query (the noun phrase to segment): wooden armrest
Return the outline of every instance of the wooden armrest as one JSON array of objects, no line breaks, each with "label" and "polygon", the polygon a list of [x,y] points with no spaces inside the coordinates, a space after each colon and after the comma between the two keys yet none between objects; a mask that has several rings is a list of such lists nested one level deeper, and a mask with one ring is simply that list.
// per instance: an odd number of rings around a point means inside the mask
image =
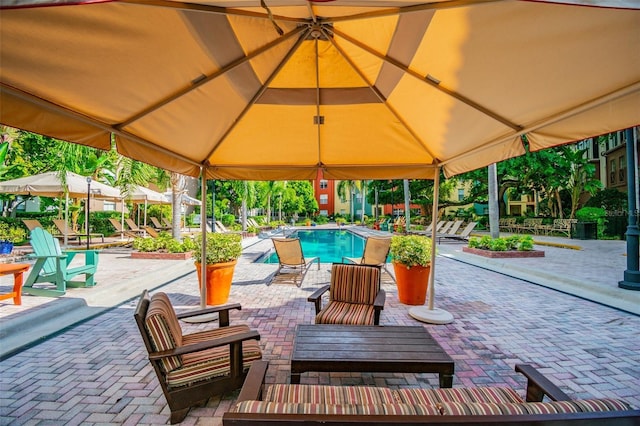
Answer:
[{"label": "wooden armrest", "polygon": [[162,359],[163,358],[191,353],[222,346],[253,339],[260,340],[260,334],[255,330],[252,330],[245,332],[210,340],[182,346],[169,350],[151,353],[149,355],[150,360]]},{"label": "wooden armrest", "polygon": [[567,401],[571,399],[568,395],[536,369],[530,365],[526,364],[516,364],[515,371],[523,374],[528,380],[527,384],[526,397],[526,402],[541,402],[546,394],[552,401]]},{"label": "wooden armrest", "polygon": [[322,287],[309,296],[307,300],[314,303],[315,305],[315,309],[316,315],[320,312],[321,308],[321,299],[323,294],[329,290],[331,284],[327,284]]},{"label": "wooden armrest", "polygon": [[374,301],[374,309],[376,309],[383,310],[386,298],[386,293],[385,291],[381,289],[378,293]]},{"label": "wooden armrest", "polygon": [[28,254],[27,256],[28,258],[37,259],[60,258],[61,259],[63,259],[67,257],[67,255],[66,254],[56,255],[53,254],[49,255],[42,255]]},{"label": "wooden armrest", "polygon": [[191,311],[182,312],[176,315],[177,318],[180,319],[212,313],[219,313],[219,326],[222,327],[229,326],[230,322],[229,317],[229,310],[241,310],[241,305],[238,303],[232,303],[234,304],[229,304]]},{"label": "wooden armrest", "polygon": [[268,367],[268,361],[263,361],[259,360],[252,363],[243,385],[240,393],[237,398],[236,402],[257,400],[261,400],[266,375]]}]

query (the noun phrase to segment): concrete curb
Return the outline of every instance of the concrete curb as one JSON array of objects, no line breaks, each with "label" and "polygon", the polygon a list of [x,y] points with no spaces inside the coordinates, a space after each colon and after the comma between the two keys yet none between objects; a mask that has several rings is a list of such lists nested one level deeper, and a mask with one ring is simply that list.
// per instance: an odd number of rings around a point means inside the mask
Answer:
[{"label": "concrete curb", "polygon": [[51,301],[26,315],[18,315],[4,319],[0,332],[2,343],[0,350],[0,361],[24,349],[104,312],[139,296],[144,289],[152,290],[165,286],[176,280],[196,272],[192,261],[187,260],[176,263],[170,263],[170,266],[163,268],[157,272],[140,277],[135,277],[128,281],[119,283],[115,286],[100,284],[90,290],[86,298],[62,297]]}]

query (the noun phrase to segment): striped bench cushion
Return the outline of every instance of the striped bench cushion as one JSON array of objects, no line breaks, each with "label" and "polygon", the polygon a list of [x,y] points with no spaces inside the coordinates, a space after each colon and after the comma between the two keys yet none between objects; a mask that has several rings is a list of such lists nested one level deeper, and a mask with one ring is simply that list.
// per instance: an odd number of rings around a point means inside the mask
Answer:
[{"label": "striped bench cushion", "polygon": [[373,325],[374,321],[374,313],[375,311],[373,305],[357,304],[344,302],[330,301],[327,305],[316,317],[315,320],[316,324],[334,324],[357,325]]},{"label": "striped bench cushion", "polygon": [[492,403],[496,404],[505,403],[522,403],[524,401],[517,392],[508,387],[480,387],[476,388],[453,388],[431,389],[413,388],[393,390],[397,403],[416,404],[435,405],[446,402],[467,403]]},{"label": "striped bench cushion", "polygon": [[259,401],[242,401],[235,406],[231,411],[241,413],[266,413],[289,414],[326,414],[349,415],[440,415],[438,408],[431,406],[400,404],[355,405],[351,404],[323,404],[301,403],[290,403]]},{"label": "striped bench cushion", "polygon": [[322,404],[359,404],[363,405],[384,404],[392,404],[396,402],[392,391],[388,388],[364,386],[338,386],[274,384],[266,388],[263,396],[263,400],[269,402],[305,403]]},{"label": "striped bench cushion", "polygon": [[620,411],[629,410],[630,408],[624,401],[613,399],[590,399],[586,400],[557,401],[541,402],[507,403],[480,403],[446,402],[439,404],[443,415],[487,415],[542,414],[552,414],[585,412],[608,411]]}]

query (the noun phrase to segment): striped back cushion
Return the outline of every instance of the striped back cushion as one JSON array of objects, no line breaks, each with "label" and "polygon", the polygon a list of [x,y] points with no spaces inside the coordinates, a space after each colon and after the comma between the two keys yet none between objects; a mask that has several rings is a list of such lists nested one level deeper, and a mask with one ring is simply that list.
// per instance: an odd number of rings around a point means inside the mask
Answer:
[{"label": "striped back cushion", "polygon": [[[145,326],[152,345],[155,351],[161,351],[173,349],[182,345],[182,331],[174,310],[166,293],[159,292],[152,296],[147,313],[145,321]],[[161,359],[160,364],[164,372],[170,372],[182,366],[182,359],[178,356]]]},{"label": "striped back cushion", "polygon": [[275,384],[267,387],[263,396],[263,401],[276,402],[299,403],[330,404],[357,404],[361,405],[370,404],[381,404],[383,403],[392,404],[396,402],[393,394],[391,390],[387,388],[364,386],[336,386],[314,385]]},{"label": "striped back cushion", "polygon": [[342,302],[366,304],[373,304],[380,287],[380,267],[367,265],[343,264],[333,264],[331,274],[330,300]]}]

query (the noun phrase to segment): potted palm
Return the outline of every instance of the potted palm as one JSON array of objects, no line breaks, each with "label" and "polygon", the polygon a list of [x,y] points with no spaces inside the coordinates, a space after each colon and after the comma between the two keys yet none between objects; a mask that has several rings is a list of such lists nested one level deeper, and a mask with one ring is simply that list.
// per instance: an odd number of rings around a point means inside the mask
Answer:
[{"label": "potted palm", "polygon": [[416,235],[396,235],[392,237],[390,251],[394,268],[398,290],[398,296],[401,303],[412,305],[421,305],[425,303],[430,272],[431,268],[432,244],[432,240],[424,236]]},{"label": "potted palm", "polygon": [[241,235],[232,233],[212,233],[210,232],[206,234],[206,257],[202,259],[202,234],[198,234],[195,239],[196,243],[193,255],[200,285],[202,285],[202,262],[206,263],[206,301],[207,305],[221,305],[227,302],[229,295],[234,271],[236,263],[242,252]]}]

